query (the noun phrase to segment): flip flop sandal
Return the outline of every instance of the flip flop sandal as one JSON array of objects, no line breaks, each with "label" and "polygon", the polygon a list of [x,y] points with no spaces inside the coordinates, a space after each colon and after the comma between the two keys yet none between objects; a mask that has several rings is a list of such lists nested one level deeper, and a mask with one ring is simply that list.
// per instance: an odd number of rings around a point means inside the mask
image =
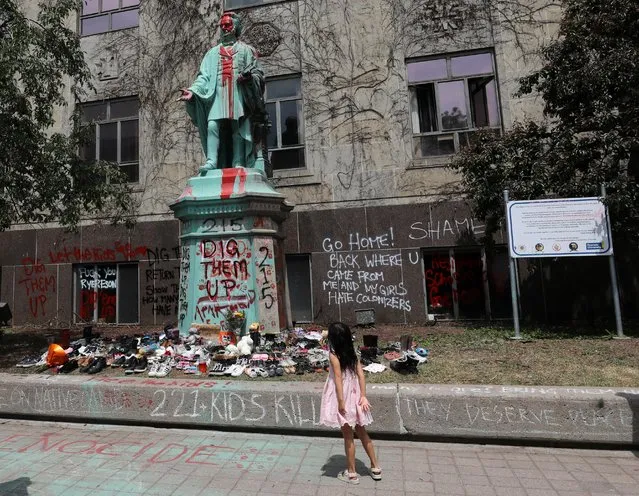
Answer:
[{"label": "flip flop sandal", "polygon": [[346,469],[338,474],[337,478],[342,481],[351,484],[356,485],[360,483],[360,481],[357,473],[349,473]]},{"label": "flip flop sandal", "polygon": [[382,470],[380,469],[372,469],[371,467],[370,472],[371,476],[373,480],[377,481],[382,480]]}]

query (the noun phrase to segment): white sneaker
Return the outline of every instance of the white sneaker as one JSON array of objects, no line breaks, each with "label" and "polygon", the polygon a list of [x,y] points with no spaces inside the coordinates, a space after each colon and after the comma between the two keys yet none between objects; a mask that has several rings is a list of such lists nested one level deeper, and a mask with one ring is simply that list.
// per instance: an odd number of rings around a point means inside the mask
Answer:
[{"label": "white sneaker", "polygon": [[47,364],[48,351],[44,353],[43,354],[40,358],[40,360],[34,365],[37,366],[42,366]]},{"label": "white sneaker", "polygon": [[155,377],[165,377],[170,373],[172,368],[171,366],[171,362],[170,360],[166,360],[158,363],[158,367],[156,372]]},{"label": "white sneaker", "polygon": [[151,377],[157,377],[158,372],[160,367],[160,363],[158,362],[152,362],[149,369],[148,376]]}]

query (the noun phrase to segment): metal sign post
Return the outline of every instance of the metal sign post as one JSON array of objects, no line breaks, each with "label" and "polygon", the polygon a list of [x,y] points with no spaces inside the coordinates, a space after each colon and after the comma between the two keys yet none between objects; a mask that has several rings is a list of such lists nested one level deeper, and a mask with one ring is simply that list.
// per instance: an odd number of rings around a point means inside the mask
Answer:
[{"label": "metal sign post", "polygon": [[506,203],[506,216],[508,228],[508,237],[513,309],[516,333],[515,338],[519,340],[519,316],[518,312],[514,263],[514,258],[554,258],[578,256],[608,256],[618,339],[624,339],[618,285],[608,210],[602,200],[605,196],[605,188],[601,186],[602,197],[514,201],[509,201],[508,190],[504,190],[504,199]]},{"label": "metal sign post", "polygon": [[[612,250],[608,258],[612,289],[617,333],[617,339],[627,339],[623,332],[623,327],[620,303],[618,284],[614,254],[614,250]],[[606,190],[604,184],[601,187],[601,193],[602,199],[606,199]],[[608,220],[609,225],[609,218],[606,208],[606,213]],[[612,247],[612,239],[611,237],[610,242]]]},{"label": "metal sign post", "polygon": [[[518,285],[515,270],[515,262],[509,250],[508,254],[509,264],[512,308],[513,316],[513,320],[515,332],[515,336],[511,339],[521,340],[520,330],[519,313],[518,297],[517,299],[518,289]],[[509,192],[506,188],[503,193],[504,197],[506,213],[506,218],[508,218],[508,210]],[[509,224],[508,229],[513,229]]]}]

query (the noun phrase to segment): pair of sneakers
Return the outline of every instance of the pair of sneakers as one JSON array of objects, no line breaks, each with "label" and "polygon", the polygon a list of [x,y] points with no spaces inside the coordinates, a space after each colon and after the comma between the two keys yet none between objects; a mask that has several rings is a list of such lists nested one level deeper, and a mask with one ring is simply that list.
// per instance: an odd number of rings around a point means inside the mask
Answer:
[{"label": "pair of sneakers", "polygon": [[132,356],[126,361],[125,368],[125,374],[142,373],[146,371],[148,366],[148,362],[147,358],[143,356],[142,357]]},{"label": "pair of sneakers", "polygon": [[172,368],[172,364],[170,359],[166,359],[164,360],[154,361],[150,366],[148,374],[149,377],[165,377],[171,372]]},{"label": "pair of sneakers", "polygon": [[[350,472],[346,469],[338,474],[337,478],[342,481],[347,483],[356,485],[360,483],[359,475],[355,472]],[[373,480],[378,481],[382,480],[382,470],[378,468],[370,468],[370,474]]]}]

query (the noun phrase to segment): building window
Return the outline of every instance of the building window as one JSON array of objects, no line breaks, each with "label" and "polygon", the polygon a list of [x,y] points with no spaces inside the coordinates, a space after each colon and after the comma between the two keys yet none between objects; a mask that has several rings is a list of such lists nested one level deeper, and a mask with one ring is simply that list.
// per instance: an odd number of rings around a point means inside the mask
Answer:
[{"label": "building window", "polygon": [[86,322],[112,323],[116,324],[125,323],[139,323],[138,280],[138,264],[125,263],[127,264],[95,264],[74,266],[75,306],[76,318]]},{"label": "building window", "polygon": [[82,9],[80,21],[80,32],[82,36],[86,36],[129,28],[137,27],[139,22],[139,0],[82,0]]},{"label": "building window", "polygon": [[468,144],[476,130],[480,128],[491,128],[500,133],[501,127],[498,95],[492,53],[487,52],[460,56],[454,56],[407,62],[407,72],[409,85],[414,154],[415,158],[453,154]]},{"label": "building window", "polygon": [[293,78],[277,79],[266,81],[266,104],[271,123],[271,129],[268,139],[269,159],[274,170],[305,168],[303,120],[301,92],[301,77],[293,77]]},{"label": "building window", "polygon": [[139,101],[137,97],[132,97],[92,103],[81,104],[81,111],[83,122],[90,124],[93,129],[92,139],[84,145],[81,151],[81,157],[87,161],[99,160],[112,162],[118,166],[125,175],[127,182],[134,183],[139,181],[139,133],[138,129],[139,113]]}]

